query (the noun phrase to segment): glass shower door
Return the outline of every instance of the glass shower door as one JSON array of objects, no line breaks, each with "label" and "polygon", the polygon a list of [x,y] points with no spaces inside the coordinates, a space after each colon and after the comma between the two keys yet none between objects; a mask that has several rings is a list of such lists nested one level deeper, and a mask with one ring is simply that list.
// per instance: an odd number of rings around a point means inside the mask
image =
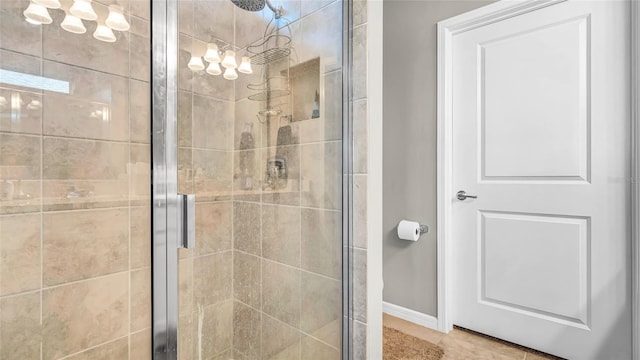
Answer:
[{"label": "glass shower door", "polygon": [[0,8],[0,359],[147,359],[151,358],[150,149],[149,77],[150,73],[150,6],[145,1],[1,0]]},{"label": "glass shower door", "polygon": [[[197,359],[340,358],[342,331],[342,120],[343,116],[342,1],[313,1],[247,2],[236,5],[230,0],[155,1],[131,0],[2,0],[0,10],[0,359],[151,359]],[[195,247],[178,250],[178,192],[195,195]]]},{"label": "glass shower door", "polygon": [[178,1],[177,153],[178,192],[196,195],[195,248],[179,250],[178,359],[339,359],[341,354],[342,302],[342,1],[284,1],[267,4],[258,1],[241,3],[244,8],[264,8],[249,12],[228,0]]}]

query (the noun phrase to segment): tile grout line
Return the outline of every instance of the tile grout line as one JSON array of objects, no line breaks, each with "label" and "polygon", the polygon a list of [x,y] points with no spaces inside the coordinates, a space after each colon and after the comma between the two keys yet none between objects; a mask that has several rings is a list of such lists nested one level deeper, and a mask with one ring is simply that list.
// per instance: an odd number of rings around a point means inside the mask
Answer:
[{"label": "tile grout line", "polygon": [[[190,330],[192,344],[189,350],[194,358],[197,354],[201,356],[197,360],[201,360],[202,348],[199,324],[198,327],[194,326],[200,322],[199,316],[201,304],[196,302],[196,276],[199,275],[195,273],[196,267],[195,248],[188,263],[190,267],[190,278],[186,280],[189,284],[190,293],[189,300],[192,314],[188,315],[193,323]],[[194,85],[196,78],[196,73],[192,72],[190,74],[189,97],[191,114],[190,112],[190,159],[191,177],[190,181],[192,194],[198,194],[196,186],[195,175],[196,170],[195,165],[195,156],[197,151],[203,151],[196,148],[195,114],[196,96],[202,96],[207,95],[195,90],[197,89]],[[194,28],[194,35],[188,36],[191,44],[191,52],[193,52],[194,44],[198,40],[195,36],[195,26]],[[191,0],[192,9],[191,13],[192,17],[192,24],[196,24],[195,17],[195,2]],[[226,102],[229,100],[215,97],[208,98]],[[197,309],[198,319],[194,318]],[[202,304],[203,312],[205,306]],[[205,256],[200,253],[200,257]]]},{"label": "tile grout line", "polygon": [[[232,217],[231,236],[231,299],[232,303],[231,308],[231,358],[234,358],[235,340],[235,329],[236,325],[234,321],[235,297],[235,276],[236,278],[235,268],[236,254],[234,250],[235,248],[235,228],[234,224],[235,216],[235,207],[233,204],[231,213]],[[235,150],[235,143],[236,123],[235,119],[236,115],[236,99],[235,99],[237,91],[236,86],[236,80],[233,83],[233,112],[232,127],[233,129],[231,139],[231,148]],[[233,154],[231,156],[231,194],[233,199],[235,187],[234,171],[235,169],[235,153],[232,149]],[[234,45],[236,42],[236,21],[237,23],[236,7],[234,7],[233,19]]]},{"label": "tile grout line", "polygon": [[[303,293],[302,276],[303,272],[301,271],[303,266],[302,261],[302,169],[304,168],[303,164],[302,153],[302,147],[298,147],[298,157],[300,166],[300,170],[298,174],[298,181],[300,185],[298,189],[298,215],[300,220],[299,224],[298,233],[298,262],[298,266],[300,270],[299,277],[299,290],[300,294],[299,303],[299,322],[298,327],[301,334],[302,323],[303,301]],[[302,359],[302,337],[299,341],[299,359]]]},{"label": "tile grout line", "polygon": [[[186,349],[191,355],[190,357],[195,356],[195,325],[193,318],[196,311],[194,304],[193,273],[194,254],[181,258],[182,249],[176,249],[177,253],[177,267],[175,270],[177,274],[178,290],[177,298],[178,298],[176,341],[177,353],[178,358],[184,350],[186,344],[181,341],[181,332],[186,333],[191,340],[190,348]],[[190,126],[192,123],[193,101],[192,83],[190,83],[189,89],[181,89],[180,84],[180,70],[178,69],[177,79],[176,98],[177,127],[176,136],[176,163],[177,191],[180,192],[181,185],[185,185],[180,183],[179,170],[181,164],[180,159],[180,93],[183,90],[189,97],[189,107],[191,111],[189,115]],[[195,194],[195,190],[193,181],[188,181],[193,179],[193,130],[191,127],[189,137],[190,141],[186,149],[189,153],[189,161],[188,165],[190,170],[186,172],[186,186],[189,185],[185,192]],[[185,281],[187,285],[185,300],[186,304],[181,304],[180,300],[182,293],[180,280],[183,267],[189,269],[187,273],[190,275]],[[177,41],[177,58],[178,68],[180,65],[180,56],[182,41],[180,33],[178,28]],[[184,307],[188,308],[186,316],[189,327],[185,329],[181,319],[184,315]],[[190,70],[191,80],[193,79],[193,75]],[[190,42],[190,48],[194,45]]]},{"label": "tile grout line", "polygon": [[[128,96],[127,100],[128,106],[128,129],[129,137],[128,167],[129,171],[128,178],[128,189],[127,193],[128,197],[128,204],[127,208],[128,216],[128,278],[128,337],[127,356],[129,360],[131,360],[131,346],[132,318],[132,297],[131,290],[132,292],[131,251],[131,187],[132,176],[131,139],[131,100],[132,96],[131,91],[131,36],[129,36],[128,56],[129,76],[127,83],[128,89]],[[130,14],[130,7],[129,9],[129,16]]]},{"label": "tile grout line", "polygon": [[[123,144],[138,146],[150,146],[150,143],[146,142],[130,140],[104,139],[106,138],[72,136],[68,135],[50,134],[45,132],[44,128],[42,128],[40,133],[35,133],[16,131],[12,131],[0,130],[0,134],[7,136],[15,136],[33,138],[46,139],[70,141],[77,141],[94,142],[116,144],[125,145]],[[201,148],[204,150],[225,152],[229,152],[232,150],[224,150]],[[44,98],[44,94],[37,94]],[[43,114],[41,117],[44,118]]]},{"label": "tile grout line", "polygon": [[[92,346],[81,350],[77,352],[62,356],[62,357],[58,358],[58,360],[62,360],[69,359],[75,356],[101,347],[108,344],[113,343],[120,340],[129,338],[129,334],[125,334],[127,335],[120,336]],[[145,330],[150,330],[150,328],[148,329],[143,329],[141,332]]]},{"label": "tile grout line", "polygon": [[284,263],[268,258],[261,257],[255,254],[250,253],[243,250],[235,250],[242,254],[251,256],[256,257],[261,260],[289,268],[293,270],[297,270],[301,272],[301,273],[305,273],[317,276],[327,280],[340,282],[340,279],[333,278],[329,276],[311,271],[303,268]]},{"label": "tile grout line", "polygon": [[[325,345],[330,347],[335,350],[339,350],[339,349],[325,341],[307,332],[281,320],[278,318],[267,313],[265,313],[258,309],[240,300],[234,300],[256,312],[264,313],[264,316],[274,320],[283,325],[290,328],[294,329],[298,332],[319,342]],[[340,319],[335,319],[338,320]]]},{"label": "tile grout line", "polygon": [[[231,255],[232,259],[231,268],[231,297],[232,301],[231,340],[231,349],[232,353],[231,356],[233,359],[233,352],[235,341],[234,336],[236,323],[233,320],[233,316],[235,305],[233,300],[235,299],[235,280],[236,275],[235,270],[236,252],[232,250]],[[236,99],[237,87],[236,89],[237,82],[233,80],[233,103],[232,101],[233,109],[233,119],[229,119],[232,121],[232,127],[231,135],[229,140],[231,149],[235,148],[235,143],[236,123],[235,119],[236,111]],[[234,174],[236,163],[235,152],[232,150],[231,161],[231,191],[232,199],[235,192],[235,183]],[[236,42],[236,36],[237,13],[236,14],[237,7],[234,7],[234,17],[233,21],[234,39],[234,45]],[[231,248],[235,249],[235,226],[233,226],[233,217],[235,213],[232,208],[232,244]]]},{"label": "tile grout line", "polygon": [[111,73],[107,71],[97,69],[88,67],[83,65],[79,65],[66,62],[54,59],[45,58],[42,54],[44,53],[44,49],[39,57],[35,55],[18,51],[2,48],[1,50],[5,52],[11,53],[22,56],[27,57],[38,59],[42,62],[42,68],[41,76],[44,76],[44,63],[50,63],[60,65],[71,68],[74,68],[112,77],[115,77],[128,80],[131,79],[147,83],[150,83],[150,81],[131,77],[131,75],[124,75],[116,73]]},{"label": "tile grout line", "polygon": [[[40,120],[41,124],[39,138],[40,136],[40,220],[40,281],[40,325],[41,329],[40,348],[40,359],[44,359],[44,331],[42,331],[44,327],[44,271],[44,250],[45,252],[44,240],[44,178],[44,107],[40,107]],[[40,63],[40,76],[43,76],[44,72],[44,58],[43,60],[44,48],[43,30],[41,26],[40,33],[41,44]],[[44,93],[43,91],[41,96],[44,97]]]},{"label": "tile grout line", "polygon": [[[232,201],[231,214],[231,281],[231,299],[232,303],[231,308],[231,315],[232,319],[231,324],[231,357],[233,358],[233,354],[235,347],[235,323],[233,320],[234,316],[235,302],[235,278],[236,274],[235,271],[235,267],[236,255],[234,250],[235,248],[235,228],[234,224],[235,212],[235,206]],[[235,156],[232,156],[232,174],[235,167]],[[233,196],[234,190],[233,182],[234,184],[233,173],[232,176],[232,198]],[[235,93],[235,83],[234,81],[234,95]],[[235,120],[234,122],[234,134],[235,132]],[[234,108],[234,114],[235,112],[235,106]],[[235,18],[234,23],[235,25]]]},{"label": "tile grout line", "polygon": [[[43,292],[71,285],[74,285],[95,280],[101,279],[112,276],[122,275],[130,271],[126,269],[111,273],[98,275],[93,277],[86,278],[58,284],[49,286],[43,286],[43,288],[38,288],[21,292],[5,295],[0,298],[1,299],[13,298],[21,296],[35,293],[41,291]],[[138,268],[134,270],[138,270],[151,269],[147,265],[146,267]],[[213,253],[208,255],[214,255]],[[224,251],[229,251],[228,249]]]},{"label": "tile grout line", "polygon": [[[337,213],[342,213],[342,209],[332,209],[312,207],[306,206],[301,206],[284,204],[272,203],[268,202],[263,205],[270,206],[276,206],[292,208],[298,208],[306,210],[313,210],[330,212]],[[249,204],[262,204],[264,203],[254,201],[251,201],[235,199],[232,201]],[[221,200],[224,201],[228,201],[226,200]],[[214,202],[218,202],[216,201],[211,201]],[[265,192],[260,192],[263,193]]]},{"label": "tile grout line", "polygon": [[259,345],[260,352],[258,353],[261,359],[264,355],[264,349],[263,342],[264,336],[263,332],[265,320],[263,311],[264,307],[264,296],[263,292],[264,288],[263,286],[264,282],[264,257],[263,250],[264,224],[262,213],[263,203],[264,198],[261,190],[260,194],[259,215],[260,229],[259,227],[260,237],[259,250],[260,254],[259,258],[260,262],[260,277],[259,284],[260,308],[259,312],[260,316]]}]

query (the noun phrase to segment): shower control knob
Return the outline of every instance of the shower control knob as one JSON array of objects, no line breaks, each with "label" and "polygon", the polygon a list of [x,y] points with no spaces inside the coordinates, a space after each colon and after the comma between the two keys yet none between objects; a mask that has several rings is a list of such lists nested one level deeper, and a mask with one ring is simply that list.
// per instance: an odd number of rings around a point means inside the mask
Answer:
[{"label": "shower control knob", "polygon": [[477,199],[477,196],[473,195],[468,195],[465,191],[461,190],[459,191],[458,191],[456,195],[458,200],[463,201],[469,198]]}]

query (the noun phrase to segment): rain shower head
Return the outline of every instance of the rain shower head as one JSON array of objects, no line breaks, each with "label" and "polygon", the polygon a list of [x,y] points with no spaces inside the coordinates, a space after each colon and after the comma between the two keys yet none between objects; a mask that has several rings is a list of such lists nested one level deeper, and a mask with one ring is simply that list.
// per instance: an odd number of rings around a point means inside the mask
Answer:
[{"label": "rain shower head", "polygon": [[231,0],[233,4],[240,8],[244,10],[255,12],[257,11],[261,11],[266,5],[270,10],[274,12],[276,18],[280,18],[283,14],[283,11],[281,7],[279,8],[274,7],[269,0]]},{"label": "rain shower head", "polygon": [[262,10],[265,6],[266,2],[266,0],[231,0],[235,5],[242,9],[249,11],[253,11],[253,12]]}]

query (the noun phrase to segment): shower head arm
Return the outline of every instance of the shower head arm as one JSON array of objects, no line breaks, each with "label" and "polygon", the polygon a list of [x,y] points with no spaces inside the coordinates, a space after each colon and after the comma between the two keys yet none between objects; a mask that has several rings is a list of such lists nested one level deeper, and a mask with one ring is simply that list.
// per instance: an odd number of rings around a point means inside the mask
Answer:
[{"label": "shower head arm", "polygon": [[283,8],[281,7],[277,8],[269,1],[271,0],[266,0],[266,4],[269,8],[274,14],[276,19],[278,19],[283,16]]}]

